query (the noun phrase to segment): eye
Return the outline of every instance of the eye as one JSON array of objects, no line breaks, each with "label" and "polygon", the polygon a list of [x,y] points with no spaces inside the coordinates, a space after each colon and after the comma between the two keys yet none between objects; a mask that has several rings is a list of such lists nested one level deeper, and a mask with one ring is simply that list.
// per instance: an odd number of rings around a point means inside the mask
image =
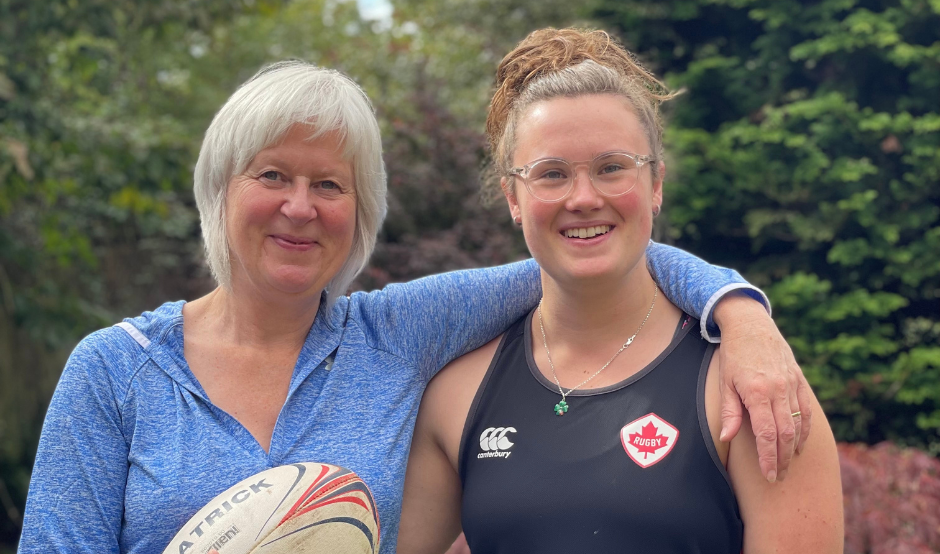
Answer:
[{"label": "eye", "polygon": [[595,160],[593,167],[595,177],[618,179],[632,174],[631,171],[637,168],[636,162],[632,157],[618,153],[603,156]]},{"label": "eye", "polygon": [[529,177],[533,180],[542,181],[550,181],[567,180],[567,173],[563,168],[557,167],[540,167],[536,166],[531,172]]},{"label": "eye", "polygon": [[625,166],[617,163],[609,163],[602,166],[598,172],[600,174],[609,174],[614,173],[625,170],[626,168]]},{"label": "eye", "polygon": [[339,182],[331,180],[324,180],[311,184],[315,187],[313,190],[322,197],[330,198],[339,196],[343,194],[345,189]]},{"label": "eye", "polygon": [[281,180],[281,175],[278,171],[270,170],[262,173],[259,177],[262,179],[269,181],[277,181]]},{"label": "eye", "polygon": [[570,168],[564,161],[555,159],[544,159],[533,164],[528,174],[528,179],[530,183],[539,186],[552,186],[567,182],[569,178]]}]

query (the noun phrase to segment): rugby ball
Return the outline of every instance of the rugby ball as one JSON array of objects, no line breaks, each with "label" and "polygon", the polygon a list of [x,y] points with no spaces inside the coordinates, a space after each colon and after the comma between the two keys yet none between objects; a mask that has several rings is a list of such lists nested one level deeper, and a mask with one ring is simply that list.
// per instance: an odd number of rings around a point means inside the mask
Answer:
[{"label": "rugby ball", "polygon": [[265,470],[239,483],[217,496],[187,522],[165,549],[163,554],[304,554],[375,553],[378,549],[380,529],[378,514],[374,499],[368,487],[354,472],[341,467],[318,463],[297,463]]}]

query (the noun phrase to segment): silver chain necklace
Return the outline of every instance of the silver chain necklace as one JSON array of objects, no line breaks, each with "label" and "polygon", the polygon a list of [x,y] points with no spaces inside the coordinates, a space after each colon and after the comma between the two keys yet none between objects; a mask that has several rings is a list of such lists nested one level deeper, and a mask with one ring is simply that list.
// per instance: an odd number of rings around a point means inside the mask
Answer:
[{"label": "silver chain necklace", "polygon": [[568,412],[569,407],[566,401],[566,397],[579,388],[591,381],[603,371],[628,347],[632,344],[638,334],[642,329],[650,316],[654,306],[658,292],[658,285],[654,285],[654,293],[652,302],[646,315],[636,331],[604,365],[592,375],[574,387],[565,392],[561,386],[553,364],[548,346],[543,324],[541,307],[542,303],[541,298],[537,310],[540,329],[546,354],[554,381],[562,398],[560,402],[555,405],[554,411],[557,416],[561,416]]}]

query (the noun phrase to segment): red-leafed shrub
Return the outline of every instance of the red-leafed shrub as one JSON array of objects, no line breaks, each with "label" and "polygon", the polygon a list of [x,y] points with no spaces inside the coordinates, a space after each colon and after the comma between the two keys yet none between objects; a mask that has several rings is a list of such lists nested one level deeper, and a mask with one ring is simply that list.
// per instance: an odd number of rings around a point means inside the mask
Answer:
[{"label": "red-leafed shrub", "polygon": [[940,552],[940,461],[918,450],[899,448],[889,443],[882,443],[875,446],[859,444],[838,444],[839,450],[845,514],[845,554],[926,554]]}]

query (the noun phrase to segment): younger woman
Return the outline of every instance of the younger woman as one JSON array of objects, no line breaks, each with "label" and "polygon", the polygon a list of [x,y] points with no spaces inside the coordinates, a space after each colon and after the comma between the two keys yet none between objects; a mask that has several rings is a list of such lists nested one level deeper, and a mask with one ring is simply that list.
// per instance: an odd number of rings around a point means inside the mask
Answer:
[{"label": "younger woman", "polygon": [[662,84],[635,63],[633,57],[603,33],[548,29],[533,33],[502,61],[487,128],[511,216],[522,228],[529,250],[540,265],[543,296],[539,306],[499,338],[451,363],[430,384],[421,405],[408,466],[399,545],[400,554],[443,552],[463,528],[472,554],[572,552],[610,553],[707,552],[840,552],[842,543],[841,487],[835,443],[824,417],[819,417],[805,449],[784,482],[771,484],[759,474],[753,430],[747,422],[731,444],[719,442],[720,414],[716,349],[692,330],[699,324],[663,297],[647,269],[645,250],[663,201],[664,166],[658,104],[669,97]]}]

